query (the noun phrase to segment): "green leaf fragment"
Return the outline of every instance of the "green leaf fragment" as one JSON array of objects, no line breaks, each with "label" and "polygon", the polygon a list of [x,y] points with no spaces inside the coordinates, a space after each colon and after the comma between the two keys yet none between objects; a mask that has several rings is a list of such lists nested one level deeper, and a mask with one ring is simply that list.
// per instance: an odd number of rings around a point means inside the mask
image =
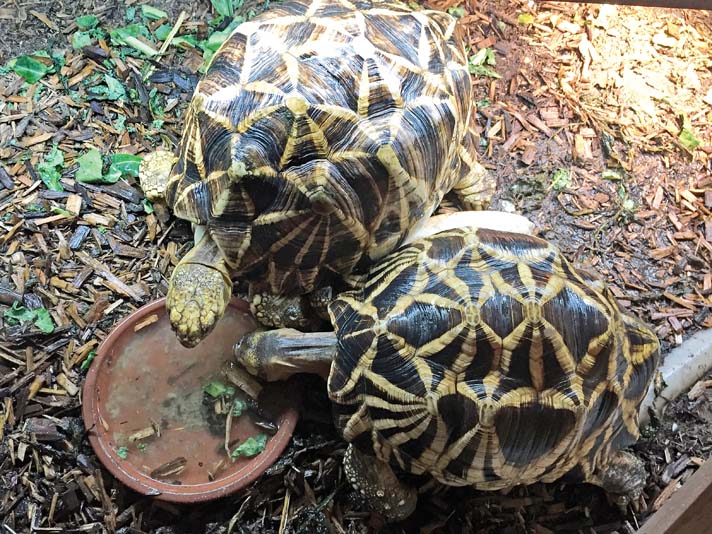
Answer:
[{"label": "green leaf fragment", "polygon": [[116,169],[120,172],[122,176],[127,176],[138,177],[140,164],[143,158],[132,154],[117,153],[112,155],[111,160],[111,165],[110,169]]},{"label": "green leaf fragment", "polygon": [[86,46],[90,46],[93,40],[91,32],[83,31],[76,31],[72,36],[72,46],[75,50],[80,49]]},{"label": "green leaf fragment", "polygon": [[624,210],[630,211],[634,211],[636,207],[635,201],[629,198],[628,198],[624,200],[622,205]]},{"label": "green leaf fragment", "polygon": [[210,0],[214,10],[220,15],[225,17],[229,17],[233,16],[234,12],[238,9],[243,6],[243,0]]},{"label": "green leaf fragment", "polygon": [[457,19],[461,18],[465,15],[465,11],[464,7],[460,6],[451,6],[447,11],[450,15]]},{"label": "green leaf fragment", "polygon": [[158,20],[163,18],[167,18],[168,16],[167,12],[157,8],[147,5],[140,5],[142,14],[145,18],[154,20]]},{"label": "green leaf fragment", "polygon": [[36,317],[34,321],[34,325],[38,328],[44,333],[51,333],[55,330],[55,325],[50,314],[46,308],[41,308],[34,311]]},{"label": "green leaf fragment", "polygon": [[533,15],[529,13],[520,13],[518,17],[518,23],[521,24],[532,24],[535,20]]},{"label": "green leaf fragment", "polygon": [[48,73],[52,69],[49,66],[37,60],[30,56],[24,55],[26,56],[21,56],[10,62],[11,67],[13,71],[23,78],[29,83],[34,83],[38,81]]},{"label": "green leaf fragment", "polygon": [[623,178],[620,172],[617,171],[612,169],[607,169],[602,172],[602,178],[605,179],[613,181],[621,181]]},{"label": "green leaf fragment", "polygon": [[154,30],[154,36],[158,39],[162,41],[166,39],[170,33],[172,28],[170,24],[163,24]]},{"label": "green leaf fragment", "polygon": [[104,84],[89,88],[88,91],[96,98],[104,100],[117,100],[126,98],[126,92],[124,86],[120,81],[108,74],[104,74]]},{"label": "green leaf fragment", "polygon": [[154,213],[154,209],[151,203],[148,199],[144,198],[142,201],[142,205],[146,214],[149,214]]},{"label": "green leaf fragment", "polygon": [[496,58],[494,50],[488,47],[480,49],[478,52],[469,58],[468,67],[470,73],[482,76],[486,76],[498,79],[502,77],[492,68],[496,63]]},{"label": "green leaf fragment", "polygon": [[267,441],[267,434],[258,434],[257,436],[248,438],[247,440],[234,449],[230,456],[234,459],[236,459],[242,456],[247,457],[252,457],[258,455],[265,449]]},{"label": "green leaf fragment", "polygon": [[37,170],[41,179],[48,189],[52,191],[62,192],[64,190],[60,183],[61,175],[61,170],[64,165],[64,155],[62,151],[58,149],[57,145],[54,145],[47,154],[42,162],[37,165]]},{"label": "green leaf fragment", "polygon": [[86,371],[90,366],[92,362],[96,356],[96,350],[91,350],[88,354],[82,363],[81,362],[80,368],[81,370]]},{"label": "green leaf fragment", "polygon": [[552,177],[552,187],[557,190],[565,189],[567,187],[571,184],[571,178],[570,171],[566,169],[558,169]]},{"label": "green leaf fragment", "polygon": [[75,177],[77,181],[85,183],[94,183],[103,181],[102,170],[102,160],[101,153],[96,149],[91,149],[86,153],[75,160],[79,165],[77,172]]},{"label": "green leaf fragment", "polygon": [[55,330],[55,325],[47,309],[41,308],[34,310],[30,310],[21,305],[19,301],[15,301],[9,309],[5,310],[3,315],[10,325],[32,321],[34,325],[44,333],[51,333]]},{"label": "green leaf fragment", "polygon": [[76,18],[75,21],[80,30],[85,30],[93,28],[98,25],[99,21],[98,17],[94,15],[85,15]]},{"label": "green leaf fragment", "polygon": [[129,449],[127,447],[121,446],[123,447],[118,447],[116,450],[117,455],[123,460],[127,459],[129,453]]},{"label": "green leaf fragment", "polygon": [[218,380],[213,380],[203,388],[203,391],[212,397],[217,398],[227,393],[228,389],[227,386]]},{"label": "green leaf fragment", "polygon": [[3,317],[8,320],[8,323],[12,325],[32,320],[34,317],[34,313],[30,310],[21,305],[19,301],[14,301],[11,307],[4,311]]},{"label": "green leaf fragment", "polygon": [[694,132],[688,127],[683,127],[679,136],[679,141],[682,146],[687,150],[691,152],[695,151],[701,144],[702,142],[699,138],[695,136]]},{"label": "green leaf fragment", "polygon": [[240,417],[247,407],[247,405],[244,401],[237,399],[233,401],[233,406],[232,413],[233,417]]},{"label": "green leaf fragment", "polygon": [[60,207],[55,207],[51,209],[54,214],[56,214],[63,215],[69,217],[73,217],[72,213]]}]

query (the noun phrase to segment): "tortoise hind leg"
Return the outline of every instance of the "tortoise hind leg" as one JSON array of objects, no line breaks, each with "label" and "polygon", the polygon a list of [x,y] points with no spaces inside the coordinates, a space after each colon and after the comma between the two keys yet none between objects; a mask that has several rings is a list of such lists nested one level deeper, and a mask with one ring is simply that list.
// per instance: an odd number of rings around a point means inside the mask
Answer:
[{"label": "tortoise hind leg", "polygon": [[586,477],[586,482],[599,486],[608,492],[619,507],[625,509],[628,503],[632,503],[635,507],[640,500],[646,484],[646,473],[643,461],[630,451],[623,450],[610,453],[608,457],[601,460],[600,464],[593,473]]},{"label": "tortoise hind leg", "polygon": [[396,476],[389,464],[373,456],[365,454],[356,448],[353,444],[349,444],[344,457],[344,470],[347,478],[354,488],[365,498],[369,509],[382,515],[387,522],[395,522],[403,520],[412,514],[417,504],[417,493],[416,489],[401,482]]},{"label": "tortoise hind leg", "polygon": [[222,317],[231,297],[232,285],[229,272],[220,250],[204,227],[196,227],[196,244],[174,269],[166,298],[166,306],[171,324],[183,346],[191,347],[195,346],[210,333],[218,320]]},{"label": "tortoise hind leg", "polygon": [[294,328],[300,330],[312,331],[320,327],[324,321],[329,321],[328,311],[327,307],[332,298],[333,293],[331,287],[325,287],[304,295],[292,296],[276,295],[268,293],[250,293],[248,297],[252,313],[259,323],[270,328]]},{"label": "tortoise hind leg", "polygon": [[475,211],[487,209],[496,186],[495,178],[477,161],[477,155],[475,147],[475,134],[468,130],[459,149],[460,167],[460,175],[452,190],[462,210]]}]

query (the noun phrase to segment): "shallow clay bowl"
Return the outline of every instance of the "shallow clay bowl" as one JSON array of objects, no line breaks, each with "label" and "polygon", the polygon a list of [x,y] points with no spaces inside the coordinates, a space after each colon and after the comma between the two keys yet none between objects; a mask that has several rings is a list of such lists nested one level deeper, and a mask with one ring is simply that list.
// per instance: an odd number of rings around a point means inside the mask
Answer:
[{"label": "shallow clay bowl", "polygon": [[[214,402],[202,390],[215,379],[230,384],[219,374],[223,364],[232,359],[232,347],[239,337],[255,328],[256,324],[245,301],[234,300],[211,334],[195,348],[187,349],[181,345],[172,331],[162,299],[141,308],[119,323],[101,345],[87,375],[83,391],[83,415],[93,449],[106,468],[119,480],[138,493],[173,502],[198,502],[223,497],[248,485],[277,460],[289,441],[298,417],[296,406],[299,398],[290,383],[266,384],[257,403],[278,426],[278,431],[268,438],[264,451],[250,458],[231,459],[225,448],[226,415],[215,416]],[[247,414],[231,418],[230,451],[249,438],[263,433]],[[169,467],[183,464],[184,468],[175,470]]]}]

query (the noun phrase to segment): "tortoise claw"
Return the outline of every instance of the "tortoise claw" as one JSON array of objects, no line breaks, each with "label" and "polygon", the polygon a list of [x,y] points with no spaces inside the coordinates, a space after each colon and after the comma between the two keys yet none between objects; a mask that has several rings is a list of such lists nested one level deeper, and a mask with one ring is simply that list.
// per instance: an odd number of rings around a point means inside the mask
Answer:
[{"label": "tortoise claw", "polygon": [[227,284],[223,275],[219,270],[200,264],[189,264],[178,265],[172,275],[166,300],[166,306],[171,324],[181,343],[187,347],[194,347],[211,332],[218,320],[222,317],[230,299],[231,287]]}]

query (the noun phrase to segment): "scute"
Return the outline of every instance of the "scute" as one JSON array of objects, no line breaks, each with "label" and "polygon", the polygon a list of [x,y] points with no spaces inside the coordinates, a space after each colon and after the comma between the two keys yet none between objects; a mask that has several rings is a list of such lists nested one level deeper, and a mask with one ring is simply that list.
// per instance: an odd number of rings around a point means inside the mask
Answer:
[{"label": "scute", "polygon": [[338,340],[347,340],[351,329],[343,319],[357,309],[360,317],[371,316],[373,340],[363,349],[340,342],[328,390],[336,405],[346,440],[369,440],[376,454],[412,473],[428,472],[441,482],[487,489],[505,488],[512,482],[554,481],[580,464],[589,473],[602,450],[635,437],[634,416],[658,358],[658,344],[651,330],[623,313],[602,284],[584,288],[589,278],[579,276],[554,247],[537,238],[467,228],[442,232],[403,247],[374,266],[363,289],[349,293],[349,306],[339,305],[335,315]]}]

